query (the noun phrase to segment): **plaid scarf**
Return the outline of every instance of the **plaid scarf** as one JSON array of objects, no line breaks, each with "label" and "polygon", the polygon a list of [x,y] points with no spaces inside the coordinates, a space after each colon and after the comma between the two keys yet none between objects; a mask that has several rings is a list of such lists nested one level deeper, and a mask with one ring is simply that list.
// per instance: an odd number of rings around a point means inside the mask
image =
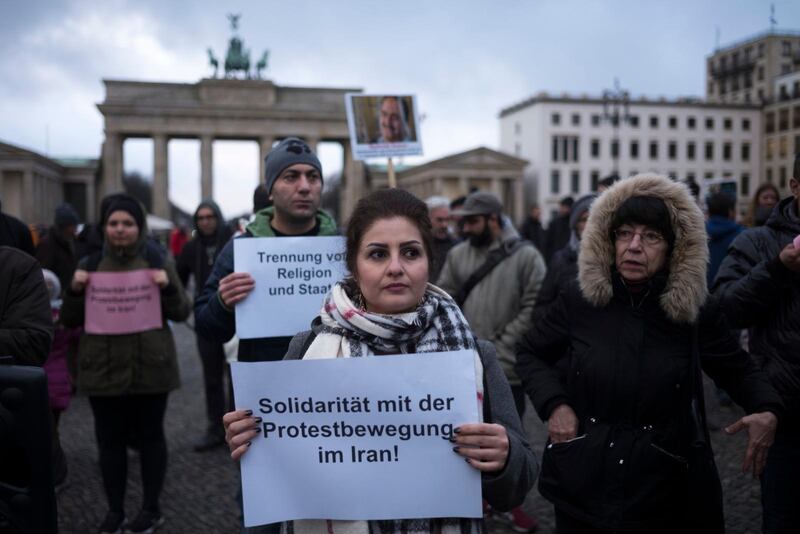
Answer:
[{"label": "plaid scarf", "polygon": [[[353,303],[341,282],[335,285],[326,297],[320,315],[322,326],[304,355],[304,360],[340,357],[361,357],[397,353],[425,353],[464,350],[471,350],[474,356],[479,418],[482,418],[483,380],[483,367],[478,353],[476,340],[463,314],[449,295],[434,285],[428,284],[423,301],[414,311],[395,315],[382,315],[361,310]],[[300,520],[286,523],[287,534],[398,534],[421,533],[456,534],[479,534],[485,532],[483,520],[466,518],[431,518],[370,521]]]}]

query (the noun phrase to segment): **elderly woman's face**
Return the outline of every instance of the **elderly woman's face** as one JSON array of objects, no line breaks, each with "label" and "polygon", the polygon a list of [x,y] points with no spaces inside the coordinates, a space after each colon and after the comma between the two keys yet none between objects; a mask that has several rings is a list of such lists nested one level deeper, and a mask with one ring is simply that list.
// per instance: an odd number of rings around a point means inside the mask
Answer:
[{"label": "elderly woman's face", "polygon": [[625,281],[633,283],[643,282],[649,279],[664,267],[667,258],[668,244],[666,240],[659,232],[648,226],[639,224],[623,224],[615,232],[615,262],[617,269]]},{"label": "elderly woman's face", "polygon": [[355,276],[368,311],[383,314],[394,314],[411,311],[420,303],[424,295],[428,279],[428,261],[421,234],[414,223],[402,216],[379,220],[372,224],[364,234],[359,245]]}]

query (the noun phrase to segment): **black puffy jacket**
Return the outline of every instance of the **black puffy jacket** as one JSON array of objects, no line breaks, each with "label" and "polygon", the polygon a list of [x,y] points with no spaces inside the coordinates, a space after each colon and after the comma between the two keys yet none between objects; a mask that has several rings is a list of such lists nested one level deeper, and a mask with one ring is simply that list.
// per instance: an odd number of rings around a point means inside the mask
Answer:
[{"label": "black puffy jacket", "polygon": [[797,199],[792,197],[782,200],[774,209],[765,226],[747,230],[735,239],[721,265],[714,283],[714,295],[720,302],[732,327],[749,328],[749,351],[765,370],[774,386],[784,399],[788,414],[780,430],[800,433],[800,274],[788,270],[779,259],[779,254],[800,232],[800,222]]}]

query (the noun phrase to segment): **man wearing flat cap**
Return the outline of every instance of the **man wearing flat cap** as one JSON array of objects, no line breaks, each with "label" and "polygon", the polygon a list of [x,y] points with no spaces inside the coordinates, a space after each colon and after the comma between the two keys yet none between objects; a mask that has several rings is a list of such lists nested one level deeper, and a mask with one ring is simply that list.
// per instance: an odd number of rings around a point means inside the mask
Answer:
[{"label": "man wearing flat cap", "polygon": [[[529,242],[522,240],[503,214],[503,207],[499,199],[492,194],[478,191],[469,195],[461,209],[453,211],[453,215],[462,217],[462,235],[465,239],[449,251],[437,284],[455,298],[476,335],[492,342],[497,350],[498,357],[511,387],[517,409],[521,419],[525,408],[524,391],[514,368],[516,361],[515,350],[517,343],[530,327],[531,314],[546,272],[544,260],[538,250]],[[519,508],[512,511],[507,519],[513,522],[515,530],[522,532],[534,530],[537,522]]]}]

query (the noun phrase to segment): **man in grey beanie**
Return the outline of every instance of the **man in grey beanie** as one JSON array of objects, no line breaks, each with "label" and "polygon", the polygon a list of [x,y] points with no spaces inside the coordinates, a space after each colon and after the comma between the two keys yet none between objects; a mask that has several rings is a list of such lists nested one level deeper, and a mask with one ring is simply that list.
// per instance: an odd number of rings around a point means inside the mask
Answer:
[{"label": "man in grey beanie", "polygon": [[[272,205],[256,212],[254,219],[238,239],[253,237],[295,237],[336,235],[339,231],[332,217],[320,209],[323,180],[322,167],[316,155],[304,141],[290,136],[278,143],[266,157],[264,183]],[[225,343],[234,336],[236,305],[245,299],[254,289],[254,280],[248,272],[234,272],[233,240],[230,240],[216,258],[213,269],[194,305],[196,329],[211,341]],[[238,347],[238,361],[279,361],[287,351],[291,336],[266,338],[240,339]],[[267,525],[243,530],[243,532],[278,534],[280,525]],[[267,318],[272,310],[264,310]],[[221,419],[218,427],[222,429]],[[225,442],[220,439],[219,445]]]}]

